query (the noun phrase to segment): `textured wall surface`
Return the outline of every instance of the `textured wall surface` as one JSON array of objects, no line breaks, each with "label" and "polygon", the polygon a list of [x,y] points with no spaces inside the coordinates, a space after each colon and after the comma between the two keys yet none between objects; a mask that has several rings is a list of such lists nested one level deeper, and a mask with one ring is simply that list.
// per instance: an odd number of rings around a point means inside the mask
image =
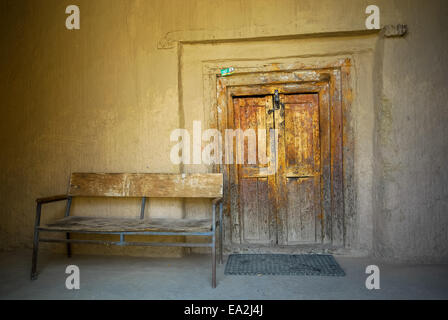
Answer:
[{"label": "textured wall surface", "polygon": [[[365,29],[365,8],[371,1],[351,0],[278,0],[231,0],[223,1],[191,0],[77,0],[81,13],[81,30],[68,31],[65,27],[65,8],[75,1],[47,0],[37,1],[1,0],[0,5],[0,91],[1,95],[0,140],[0,248],[30,247],[32,240],[35,198],[66,192],[70,172],[78,171],[107,172],[177,172],[181,169],[170,162],[170,132],[176,128],[191,125],[188,115],[204,112],[201,103],[191,111],[179,104],[182,92],[177,41],[207,41],[215,39],[250,39],[340,32]],[[371,188],[361,189],[360,204],[371,207],[371,218],[361,221],[360,230],[365,229],[372,233],[369,253],[388,260],[439,262],[448,260],[448,170],[445,166],[448,153],[448,105],[447,27],[448,3],[443,0],[379,0],[374,2],[381,8],[381,25],[404,23],[410,28],[407,37],[380,39],[375,52],[376,71],[371,91],[374,109],[369,123],[372,129],[371,154],[365,169],[372,178]],[[119,215],[138,216],[139,202],[132,200],[122,202],[83,200],[74,204],[74,213],[86,210],[112,216]],[[181,217],[185,206],[181,201],[151,201],[148,213],[153,215]],[[132,254],[164,254],[167,248],[142,248],[126,252]],[[62,214],[63,205],[57,204],[45,211],[45,220]],[[121,247],[101,252],[121,253]],[[358,170],[356,180],[363,179],[363,170]]]},{"label": "textured wall surface", "polygon": [[410,31],[406,38],[384,41],[382,92],[377,105],[377,170],[378,180],[375,188],[378,196],[376,203],[374,248],[377,255],[391,260],[448,261],[448,170],[446,166],[448,153],[448,91],[446,86],[448,82],[447,39],[448,21],[444,18],[448,13],[448,3],[443,1],[429,1],[424,4],[419,2],[400,2],[398,9],[401,13],[403,22],[407,23]]}]

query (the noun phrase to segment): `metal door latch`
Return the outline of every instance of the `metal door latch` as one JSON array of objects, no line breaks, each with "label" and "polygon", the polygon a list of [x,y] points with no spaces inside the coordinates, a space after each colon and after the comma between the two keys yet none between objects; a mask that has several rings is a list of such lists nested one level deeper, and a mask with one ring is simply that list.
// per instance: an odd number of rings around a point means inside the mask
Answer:
[{"label": "metal door latch", "polygon": [[279,90],[275,90],[274,93],[274,104],[273,109],[268,110],[268,114],[270,114],[274,112],[275,110],[279,110],[280,108],[284,108],[284,104],[280,102],[280,99],[278,91]]}]

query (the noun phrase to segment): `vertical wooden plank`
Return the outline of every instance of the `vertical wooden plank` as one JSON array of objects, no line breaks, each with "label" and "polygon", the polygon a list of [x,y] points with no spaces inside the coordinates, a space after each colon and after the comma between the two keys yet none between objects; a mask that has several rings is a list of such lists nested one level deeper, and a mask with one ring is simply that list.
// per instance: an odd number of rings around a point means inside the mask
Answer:
[{"label": "vertical wooden plank", "polygon": [[345,230],[343,199],[343,166],[342,143],[342,117],[341,94],[341,82],[340,69],[334,69],[330,84],[331,106],[331,177],[332,197],[332,244],[336,246],[344,246]]},{"label": "vertical wooden plank", "polygon": [[269,226],[268,221],[270,206],[268,192],[267,178],[247,178],[241,180],[240,185],[241,193],[240,191],[241,203],[244,203],[241,209],[243,223],[242,227],[243,243],[267,243],[269,240]]},{"label": "vertical wooden plank", "polygon": [[[277,244],[282,245],[287,244],[288,226],[287,196],[288,192],[287,188],[286,167],[286,158],[285,151],[286,153],[285,120],[285,112],[286,106],[274,112],[274,118],[275,126],[278,130],[277,155],[277,164],[276,185],[275,187],[277,199],[276,205],[277,217]],[[285,96],[280,94],[280,102],[285,104]]]},{"label": "vertical wooden plank", "polygon": [[[317,217],[321,213],[320,200],[320,150],[319,103],[317,94],[297,94],[284,96],[285,106],[279,122],[282,131],[284,127],[284,140],[278,142],[285,145],[278,148],[284,148],[285,152],[279,151],[279,163],[285,162],[285,168],[278,173],[279,184],[279,201],[284,201],[282,192],[286,192],[286,202],[279,202],[278,207],[282,214],[281,219],[283,223],[282,228],[283,235],[281,244],[312,243],[321,241],[317,237]],[[281,236],[279,232],[279,240]]]},{"label": "vertical wooden plank", "polygon": [[[224,228],[224,240],[228,246],[231,244],[233,232],[231,220],[232,218],[230,214],[231,210],[231,177],[229,165],[226,165],[226,151],[222,148],[222,161],[223,165],[221,166],[224,177],[223,188],[224,193],[223,198],[223,223],[226,227]],[[223,141],[223,147],[224,149],[225,129],[229,127],[229,113],[233,113],[233,111],[229,109],[229,105],[233,105],[233,100],[229,104],[227,91],[223,82],[223,79],[217,77],[217,100],[218,124]]]},{"label": "vertical wooden plank", "polygon": [[312,133],[312,144],[311,148],[313,149],[312,155],[313,161],[312,165],[313,165],[312,169],[315,174],[321,174],[321,160],[320,143],[321,145],[320,138],[320,111],[319,113],[320,106],[317,94],[312,94],[313,99],[312,101],[313,105],[311,106],[312,110],[310,110],[312,121],[312,128],[311,126]]},{"label": "vertical wooden plank", "polygon": [[273,104],[272,96],[267,96],[265,100],[265,120],[266,118],[267,153],[269,161],[267,165],[269,169],[264,171],[267,173],[267,179],[269,210],[268,214],[269,234],[269,242],[272,246],[277,244],[277,232],[278,234],[277,225],[277,203],[278,199],[277,180],[278,152],[278,141],[275,137],[271,137],[271,133],[275,128],[274,115],[273,113],[269,114],[269,110],[272,108]]},{"label": "vertical wooden plank", "polygon": [[[250,137],[240,137],[245,140],[235,139],[237,151],[237,159],[242,163],[237,165],[239,174],[238,178],[240,186],[240,196],[239,203],[241,218],[242,238],[243,242],[257,242],[259,239],[258,200],[257,196],[258,192],[257,188],[258,184],[257,178],[252,178],[246,177],[241,174],[242,168],[250,166],[248,163],[248,158],[249,152],[255,152],[251,149],[249,141]],[[235,128],[245,131],[249,129],[253,129],[256,124],[257,100],[253,98],[237,98],[238,103],[234,105],[238,107],[234,115],[239,117],[239,124],[235,124]]]},{"label": "vertical wooden plank", "polygon": [[258,212],[259,240],[263,243],[270,243],[271,235],[269,222],[270,216],[272,210],[272,206],[271,202],[269,198],[269,193],[268,178],[258,178],[257,192],[258,206]]},{"label": "vertical wooden plank", "polygon": [[300,179],[298,183],[298,193],[303,195],[303,205],[301,217],[302,228],[301,231],[301,241],[315,243],[316,241],[316,225],[315,227],[317,209],[316,206],[318,202],[319,194],[315,192],[318,187],[318,183],[316,186],[316,176],[312,177],[313,178]]},{"label": "vertical wooden plank", "polygon": [[[257,136],[257,165],[259,177],[258,180],[258,196],[257,194],[259,213],[259,233],[260,241],[265,244],[271,244],[276,235],[275,236],[276,230],[271,230],[271,221],[274,208],[272,204],[272,200],[270,197],[271,192],[269,182],[269,176],[264,177],[265,173],[267,173],[266,169],[269,164],[265,161],[269,159],[270,153],[268,142],[269,142],[269,125],[272,125],[273,116],[268,114],[268,110],[270,105],[271,100],[271,96],[266,96],[261,105],[259,106],[256,114],[257,118],[256,132]],[[266,132],[260,139],[258,130]],[[263,153],[263,159],[260,159],[260,154]]]},{"label": "vertical wooden plank", "polygon": [[250,243],[260,239],[259,234],[258,203],[258,183],[257,178],[247,178],[240,181],[240,203],[242,204],[241,208],[242,218],[243,242]]},{"label": "vertical wooden plank", "polygon": [[302,94],[298,95],[288,95],[285,107],[285,124],[286,154],[286,168],[288,173],[292,171],[300,175],[308,175],[314,172],[320,172],[320,154],[319,131],[319,103],[317,94]]},{"label": "vertical wooden plank", "polygon": [[[267,117],[272,117],[267,114],[266,110],[266,106],[267,96],[264,105],[265,103],[265,108],[260,110],[257,113],[257,126],[256,132],[257,142],[256,146],[257,150],[256,149],[257,155],[257,167],[262,168],[267,168],[268,165],[269,153],[270,152],[268,142],[269,133],[269,129],[267,125]],[[266,132],[264,135],[260,135],[258,130]]]},{"label": "vertical wooden plank", "polygon": [[[230,194],[230,208],[231,232],[232,242],[237,244],[241,242],[240,215],[240,205],[238,181],[238,166],[234,164],[229,166]],[[229,121],[229,125],[225,128],[239,128],[240,124],[239,120],[240,118],[239,111],[239,107],[240,99],[237,98],[233,99],[229,94],[228,99],[228,109],[229,113],[228,117]],[[236,159],[235,156],[236,150],[236,146],[234,145],[232,146],[233,154],[233,159],[229,159],[227,149],[226,151],[227,163],[234,163]]]},{"label": "vertical wooden plank", "polygon": [[[248,240],[249,240],[253,231],[249,229],[255,225],[252,223],[246,223],[245,216],[247,214],[249,219],[253,217],[256,207],[255,198],[245,195],[246,192],[251,192],[253,195],[253,188],[249,188],[255,184],[247,180],[241,179],[241,170],[242,166],[240,163],[242,158],[244,164],[244,149],[236,135],[233,142],[234,144],[234,153],[233,166],[235,170],[235,181],[239,187],[239,192],[236,196],[238,208],[238,214],[239,218],[237,223],[239,227],[240,239],[239,238],[240,243],[246,242],[245,229],[245,225],[249,227],[248,234]],[[241,129],[246,126],[246,100],[243,98],[234,98],[234,124],[233,128],[236,130]]]},{"label": "vertical wooden plank", "polygon": [[314,195],[313,199],[314,203],[313,202],[314,208],[313,212],[314,218],[313,216],[314,224],[314,236],[315,242],[320,243],[322,242],[322,227],[321,220],[323,208],[322,210],[321,186],[321,181],[322,175],[315,175],[313,180],[313,188],[314,186],[313,195]]},{"label": "vertical wooden plank", "polygon": [[321,149],[320,116],[320,108],[321,104],[319,100],[319,94],[313,94],[313,106],[314,104],[312,115],[313,147],[313,155],[314,161],[313,165],[314,177],[312,182],[314,190],[311,190],[313,197],[312,223],[314,228],[313,242],[321,242],[321,226],[319,218],[320,218],[322,213],[321,196],[321,187],[320,187],[322,175],[321,158]]},{"label": "vertical wooden plank", "polygon": [[[331,196],[331,166],[330,143],[330,107],[329,84],[325,84],[319,93],[320,117],[320,131],[321,153],[321,182],[320,186],[321,210],[317,217],[320,223],[320,227],[316,229],[317,236],[325,243],[331,243],[332,235],[332,219]],[[321,232],[320,237],[319,236],[319,231]]]},{"label": "vertical wooden plank", "polygon": [[258,120],[261,108],[259,104],[263,102],[258,99],[245,99],[246,103],[244,107],[244,115],[241,120],[241,129],[247,132],[250,132],[247,130],[253,130],[254,136],[249,136],[244,138],[244,157],[243,155],[244,162],[244,166],[258,167],[256,158],[257,154],[257,141],[256,141],[258,125]]},{"label": "vertical wooden plank", "polygon": [[315,177],[309,178],[287,178],[287,191],[288,189],[287,199],[288,203],[287,208],[288,217],[287,244],[290,245],[301,243],[316,243],[315,225],[316,209]]},{"label": "vertical wooden plank", "polygon": [[352,231],[357,228],[356,213],[353,188],[354,184],[354,156],[353,147],[354,143],[353,138],[354,137],[352,124],[351,113],[352,92],[350,84],[350,75],[351,63],[350,59],[346,59],[341,67],[342,113],[343,120],[342,124],[343,172],[343,179],[344,205],[343,209],[344,215],[344,247],[351,247],[356,233]]}]

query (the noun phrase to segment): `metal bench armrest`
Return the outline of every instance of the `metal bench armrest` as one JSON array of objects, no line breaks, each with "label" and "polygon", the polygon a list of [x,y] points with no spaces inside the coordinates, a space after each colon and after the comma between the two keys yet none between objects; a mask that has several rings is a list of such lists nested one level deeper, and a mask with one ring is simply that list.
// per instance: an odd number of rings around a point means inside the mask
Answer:
[{"label": "metal bench armrest", "polygon": [[39,227],[40,223],[42,207],[43,204],[50,203],[58,201],[67,200],[67,204],[65,216],[68,216],[69,214],[70,209],[71,205],[71,201],[72,197],[67,195],[55,195],[57,196],[45,197],[36,199],[36,211],[35,228]]},{"label": "metal bench armrest", "polygon": [[36,199],[36,203],[41,204],[48,203],[65,200],[69,198],[69,196],[67,195],[55,195],[57,196],[45,197]]}]

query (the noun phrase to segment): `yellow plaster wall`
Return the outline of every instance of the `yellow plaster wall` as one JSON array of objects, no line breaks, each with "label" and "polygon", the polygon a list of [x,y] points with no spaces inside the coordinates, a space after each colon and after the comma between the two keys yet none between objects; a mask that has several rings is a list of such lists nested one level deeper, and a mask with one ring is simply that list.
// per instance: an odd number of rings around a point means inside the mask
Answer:
[{"label": "yellow plaster wall", "polygon": [[[229,0],[225,1],[199,0],[45,0],[39,1],[3,0],[0,4],[0,50],[1,94],[0,139],[0,248],[31,247],[34,218],[34,198],[63,193],[67,190],[69,173],[76,171],[111,172],[177,172],[181,169],[169,161],[170,142],[169,134],[174,129],[187,124],[188,114],[201,114],[203,106],[180,106],[179,55],[177,41],[209,41],[215,39],[242,39],[364,30],[365,8],[371,2],[359,0]],[[384,95],[375,99],[374,151],[379,163],[372,169],[377,179],[371,183],[374,195],[373,212],[373,252],[384,258],[411,259],[415,257],[447,256],[446,213],[446,174],[441,168],[447,151],[441,138],[448,132],[442,124],[447,116],[435,117],[443,110],[447,96],[445,88],[447,64],[446,27],[447,6],[445,1],[378,0],[374,3],[381,7],[381,25],[407,23],[411,33],[405,38],[385,40],[378,55],[382,68],[375,84]],[[75,204],[74,213],[84,210],[110,215],[138,215],[138,202],[131,200],[116,205],[114,200],[95,202],[85,200]],[[178,200],[167,203],[157,199],[149,208],[149,214],[183,216],[183,203]],[[78,4],[81,12],[81,30],[70,31],[65,28],[65,6]],[[45,213],[45,220],[62,214],[63,205],[57,204]],[[433,103],[425,107],[427,116],[419,117],[418,110],[432,97]],[[431,164],[437,163],[431,173],[433,180],[422,173]],[[419,188],[411,178],[417,172],[423,183]],[[137,254],[152,254],[159,249],[145,248]],[[413,134],[419,127],[425,139]],[[433,149],[424,145],[427,139],[433,141]],[[414,199],[424,190],[426,195],[420,200]],[[416,150],[425,154],[421,157],[413,156]],[[401,119],[404,113],[410,120]],[[408,238],[415,233],[418,239]]]}]

